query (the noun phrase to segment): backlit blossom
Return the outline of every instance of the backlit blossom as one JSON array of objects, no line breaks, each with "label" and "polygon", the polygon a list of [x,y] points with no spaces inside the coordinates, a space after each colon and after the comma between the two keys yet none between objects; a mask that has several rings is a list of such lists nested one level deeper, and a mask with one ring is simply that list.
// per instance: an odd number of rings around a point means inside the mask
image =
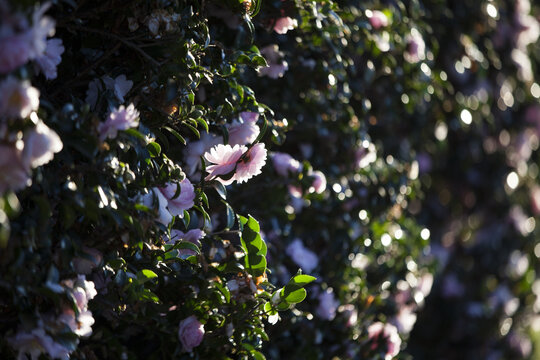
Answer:
[{"label": "backlit blossom", "polygon": [[16,77],[9,76],[0,83],[0,108],[0,120],[7,118],[25,118],[29,116],[31,112],[37,110],[39,106],[39,92],[36,88],[32,87],[29,81],[19,81]]},{"label": "backlit blossom", "polygon": [[[195,195],[194,188],[191,182],[186,178],[178,184],[174,183],[169,183],[164,187],[159,189],[167,201],[167,208],[172,216],[178,216],[183,217],[183,212],[193,207]],[[178,185],[180,186],[180,193],[175,199],[174,197],[178,189]]]},{"label": "backlit blossom", "polygon": [[332,288],[328,288],[318,296],[319,304],[316,310],[317,316],[322,319],[330,321],[334,319],[336,315],[336,311],[339,305],[339,301],[335,297]]},{"label": "backlit blossom", "polygon": [[273,28],[274,31],[279,34],[286,34],[289,30],[293,30],[298,24],[297,20],[289,17],[282,17],[277,19]]},{"label": "backlit blossom", "polygon": [[393,325],[388,323],[384,324],[380,322],[376,322],[368,327],[368,334],[369,338],[372,342],[372,349],[374,350],[378,348],[378,345],[386,345],[385,360],[390,360],[396,356],[399,353],[401,344],[401,339],[399,336],[397,328]]},{"label": "backlit blossom", "polygon": [[259,114],[252,112],[241,112],[240,115],[241,121],[236,120],[228,126],[229,140],[229,144],[233,146],[236,145],[246,145],[251,143],[255,141],[260,133],[260,129],[256,124]]},{"label": "backlit blossom", "polygon": [[203,339],[205,332],[204,325],[200,323],[196,317],[193,315],[181,321],[179,325],[178,337],[183,347],[184,351],[191,352],[193,348],[199,346]]},{"label": "backlit blossom", "polygon": [[288,177],[290,173],[298,173],[301,167],[300,163],[290,155],[286,153],[276,152],[272,154],[272,161],[275,171],[280,175],[284,177]]},{"label": "backlit blossom", "polygon": [[318,265],[318,258],[316,254],[310,250],[306,248],[300,239],[296,239],[291,243],[290,243],[286,249],[286,254],[306,273],[311,273]]},{"label": "backlit blossom", "polygon": [[106,121],[99,124],[98,127],[99,137],[102,142],[107,138],[111,138],[112,139],[116,137],[118,130],[125,130],[130,128],[137,127],[139,123],[139,112],[135,108],[133,104],[130,104],[127,108],[122,105],[117,109],[113,110],[109,115]]},{"label": "backlit blossom", "polygon": [[[230,173],[236,169],[238,161],[247,149],[244,145],[236,145],[233,147],[230,145],[219,144],[209,149],[211,150],[204,154],[204,159],[213,164],[206,167],[206,169],[209,174],[205,180],[209,180],[219,175],[224,175]],[[230,184],[235,180],[233,175],[233,177],[227,180],[218,178],[219,181],[226,185]]]},{"label": "backlit blossom", "polygon": [[378,10],[374,10],[371,12],[371,16],[369,16],[369,21],[371,25],[374,29],[379,29],[379,28],[388,26],[389,21],[388,20],[387,16],[382,12]]},{"label": "backlit blossom", "polygon": [[0,195],[4,193],[8,190],[19,190],[27,186],[30,182],[29,169],[24,164],[22,158],[22,151],[13,145],[6,145],[0,144]]},{"label": "backlit blossom", "polygon": [[425,59],[425,43],[421,35],[417,30],[413,28],[410,34],[406,36],[405,41],[407,45],[406,52],[405,50],[404,56],[405,60],[410,63],[415,63]]},{"label": "backlit blossom", "polygon": [[65,50],[61,39],[54,38],[47,40],[47,46],[45,51],[42,55],[37,57],[35,60],[38,70],[42,72],[47,80],[55,79],[57,76],[57,67],[61,61],[61,56],[64,51]]},{"label": "backlit blossom", "polygon": [[35,59],[42,55],[46,51],[47,45],[47,37],[54,35],[55,29],[55,23],[53,19],[44,15],[51,5],[50,3],[46,3],[35,10],[32,16],[32,26],[29,31],[30,51],[30,59]]},{"label": "backlit blossom", "polygon": [[[54,155],[62,150],[63,144],[56,132],[55,132],[44,124],[43,121],[39,120],[34,128],[25,132],[23,139],[24,141],[24,146],[22,156],[24,164],[31,168],[35,168],[46,164],[53,159]],[[35,112],[32,116],[36,116]]]},{"label": "backlit blossom", "polygon": [[234,177],[237,182],[240,183],[246,182],[253,177],[259,175],[262,171],[262,169],[266,162],[267,155],[267,151],[264,144],[260,143],[257,143],[246,152],[241,159],[237,166],[236,173]]}]

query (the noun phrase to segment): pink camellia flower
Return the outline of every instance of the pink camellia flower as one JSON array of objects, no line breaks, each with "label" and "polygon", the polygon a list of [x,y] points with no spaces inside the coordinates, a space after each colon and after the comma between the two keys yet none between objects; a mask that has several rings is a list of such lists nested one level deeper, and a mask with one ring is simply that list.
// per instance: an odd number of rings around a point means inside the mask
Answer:
[{"label": "pink camellia flower", "polygon": [[0,110],[0,119],[7,118],[25,118],[29,116],[31,112],[37,110],[39,106],[39,92],[36,88],[32,87],[29,81],[19,81],[16,77],[10,76],[0,83]]},{"label": "pink camellia flower", "polygon": [[334,297],[333,288],[328,288],[318,296],[319,304],[316,310],[318,317],[324,320],[330,321],[334,319],[336,315],[336,311],[339,305],[339,301]]},{"label": "pink camellia flower", "polygon": [[179,339],[182,344],[184,351],[191,352],[193,348],[199,346],[203,339],[205,332],[204,325],[199,322],[197,318],[193,314],[191,316],[181,321],[179,325],[178,335]]},{"label": "pink camellia flower", "polygon": [[386,344],[385,360],[390,360],[396,356],[399,353],[401,344],[401,339],[399,336],[397,328],[391,324],[384,324],[380,322],[376,322],[368,327],[368,333],[369,339],[373,342],[371,348],[373,350],[377,349],[379,344]]},{"label": "pink camellia flower", "polygon": [[252,112],[243,112],[239,114],[243,122],[235,121],[228,126],[229,138],[229,144],[233,146],[236,145],[246,145],[255,141],[260,133],[260,129],[256,124],[259,114]]},{"label": "pink camellia flower", "polygon": [[289,17],[282,17],[277,19],[273,28],[274,31],[279,34],[286,34],[289,30],[293,30],[298,24],[297,20]]},{"label": "pink camellia flower", "polygon": [[167,208],[172,216],[178,216],[183,217],[183,212],[193,207],[194,203],[195,195],[194,188],[191,182],[186,178],[179,183],[180,189],[180,193],[175,199],[174,196],[178,190],[178,185],[174,183],[169,183],[164,187],[159,189],[167,201]]},{"label": "pink camellia flower", "polygon": [[236,173],[234,177],[238,183],[246,182],[253,177],[260,174],[262,171],[262,167],[266,164],[267,152],[265,145],[261,143],[257,143],[252,147],[244,153],[237,166]]},{"label": "pink camellia flower", "polygon": [[23,163],[21,150],[14,146],[0,144],[0,194],[4,193],[8,190],[20,190],[30,184],[29,170]]},{"label": "pink camellia flower", "polygon": [[[237,168],[237,163],[247,149],[247,147],[242,145],[236,145],[233,147],[230,145],[218,144],[210,149],[209,151],[204,154],[204,159],[213,164],[206,167],[206,171],[210,174],[206,177],[206,181],[212,179],[219,175],[229,174]],[[217,179],[225,185],[231,184],[235,179],[234,175],[230,180]]]},{"label": "pink camellia flower", "polygon": [[413,28],[410,34],[406,36],[405,40],[407,45],[406,52],[405,50],[404,56],[405,60],[410,63],[416,63],[420,61],[425,59],[425,43],[421,35],[417,30]]},{"label": "pink camellia flower", "polygon": [[47,40],[47,46],[45,51],[42,55],[38,56],[35,60],[37,69],[42,72],[47,80],[55,79],[57,76],[57,67],[61,61],[61,56],[65,50],[61,39],[54,38]]},{"label": "pink camellia flower", "polygon": [[318,258],[316,254],[310,250],[306,248],[300,239],[296,239],[286,247],[286,253],[303,271],[307,273],[311,273],[318,265]]},{"label": "pink camellia flower", "polygon": [[272,161],[275,171],[280,175],[284,177],[288,177],[290,173],[297,173],[300,171],[301,167],[300,163],[290,155],[286,153],[276,152],[272,156]]},{"label": "pink camellia flower", "polygon": [[282,55],[277,44],[273,44],[265,47],[260,50],[261,53],[265,58],[267,60],[268,66],[263,68],[258,69],[259,75],[263,76],[267,76],[273,79],[281,78],[288,69],[288,63],[281,59]]},{"label": "pink camellia flower", "polygon": [[41,354],[48,354],[51,359],[69,360],[71,351],[62,345],[54,341],[53,338],[48,335],[43,328],[39,327],[30,332],[22,331],[18,331],[16,335],[8,339],[10,344],[18,353],[18,359],[26,359],[29,354],[32,360],[37,360]]},{"label": "pink camellia flower", "polygon": [[202,133],[199,141],[189,142],[185,153],[184,160],[187,166],[187,172],[189,176],[193,176],[197,171],[200,167],[201,160],[200,158],[213,147],[223,142],[223,138],[210,133]]},{"label": "pink camellia flower", "polygon": [[11,30],[6,28],[6,26],[2,26],[0,29],[0,73],[6,74],[25,64],[30,59],[31,49],[28,34],[24,33],[18,33],[14,34]]},{"label": "pink camellia flower", "polygon": [[379,28],[388,26],[389,22],[387,16],[382,12],[378,10],[373,10],[370,15],[369,17],[369,21],[371,25],[374,29],[379,29]]},{"label": "pink camellia flower", "polygon": [[157,216],[156,221],[166,226],[168,226],[171,222],[173,217],[167,208],[168,202],[166,198],[158,188],[152,188],[149,192],[142,196],[142,204],[151,209],[154,209],[154,200],[157,199]]},{"label": "pink camellia flower", "polygon": [[127,108],[122,105],[117,109],[113,110],[109,115],[106,121],[99,124],[98,129],[100,141],[104,141],[107,137],[112,139],[116,137],[118,130],[126,130],[130,128],[137,127],[139,123],[139,112],[135,108],[133,104],[130,104]]},{"label": "pink camellia flower", "polygon": [[45,125],[41,120],[37,119],[37,115],[34,112],[31,117],[37,120],[37,125],[33,129],[26,131],[23,137],[24,145],[22,155],[23,163],[30,168],[35,168],[46,164],[53,159],[54,155],[62,150],[63,144],[56,132],[55,132]]},{"label": "pink camellia flower", "polygon": [[311,192],[315,192],[318,194],[320,194],[324,192],[326,188],[327,184],[326,178],[324,174],[320,171],[315,171],[309,176],[313,176],[313,180],[312,185],[309,190]]}]

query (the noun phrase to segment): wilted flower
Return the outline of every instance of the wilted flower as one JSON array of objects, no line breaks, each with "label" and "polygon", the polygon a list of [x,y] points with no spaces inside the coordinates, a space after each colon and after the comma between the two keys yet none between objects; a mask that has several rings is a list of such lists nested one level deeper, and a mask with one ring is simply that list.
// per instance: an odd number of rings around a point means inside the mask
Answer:
[{"label": "wilted flower", "polygon": [[39,92],[36,88],[32,87],[29,81],[20,81],[14,77],[10,76],[0,83],[0,110],[0,119],[11,118],[25,118],[29,116],[31,112],[37,110],[39,106]]},{"label": "wilted flower", "polygon": [[374,29],[379,29],[379,28],[388,26],[389,22],[387,16],[382,12],[378,10],[373,10],[369,15],[369,21],[371,25]]},{"label": "wilted flower", "polygon": [[130,104],[127,108],[122,105],[117,109],[113,110],[109,115],[106,121],[99,124],[98,129],[100,141],[103,141],[107,138],[115,139],[118,130],[125,130],[130,128],[137,127],[139,123],[139,112],[135,108],[133,104]]},{"label": "wilted flower", "polygon": [[61,61],[61,56],[64,51],[65,50],[61,39],[54,38],[47,40],[47,46],[45,51],[42,55],[38,56],[35,60],[38,70],[42,72],[47,80],[55,79],[57,76],[57,67]]},{"label": "wilted flower", "polygon": [[290,173],[298,173],[300,170],[300,163],[290,155],[286,153],[276,152],[272,154],[272,161],[275,171],[280,175],[284,177],[288,177]]},{"label": "wilted flower", "polygon": [[258,69],[259,74],[265,76],[275,79],[283,77],[284,73],[288,70],[288,64],[285,60],[281,60],[282,54],[279,50],[278,45],[273,44],[265,47],[260,50],[261,54],[266,58],[268,65],[269,66]]},{"label": "wilted flower", "polygon": [[306,248],[300,239],[296,239],[291,243],[290,243],[286,249],[286,253],[303,271],[307,273],[311,273],[318,265],[318,258],[316,254],[310,250]]},{"label": "wilted flower", "polygon": [[229,144],[233,146],[236,145],[246,145],[255,141],[260,133],[260,129],[256,124],[259,114],[252,112],[243,112],[239,114],[243,122],[235,121],[228,126],[229,140]]},{"label": "wilted flower", "polygon": [[239,183],[245,182],[254,176],[259,175],[262,171],[262,167],[265,165],[267,156],[267,151],[264,144],[258,143],[245,152],[238,164],[236,169],[236,173],[234,179]]},{"label": "wilted flower", "polygon": [[[219,175],[229,174],[236,169],[238,161],[247,149],[245,146],[241,145],[230,146],[230,145],[219,144],[209,149],[211,150],[204,154],[204,159],[213,164],[206,167],[206,169],[209,174],[206,178],[207,181]],[[225,180],[218,178],[219,181],[226,185],[230,184],[235,180],[234,176],[228,180]]]},{"label": "wilted flower", "polygon": [[[56,132],[55,132],[44,124],[40,119],[33,129],[26,131],[23,138],[24,140],[24,146],[22,154],[23,163],[27,166],[33,168],[44,165],[53,159],[54,155],[62,150],[63,144]],[[35,113],[31,115],[37,117]]]},{"label": "wilted flower", "polygon": [[205,331],[204,329],[204,325],[199,322],[197,318],[193,314],[191,316],[181,321],[179,325],[178,335],[179,339],[182,344],[184,351],[191,352],[193,348],[199,346],[203,339]]},{"label": "wilted flower", "polygon": [[298,24],[297,20],[289,17],[282,17],[277,19],[273,28],[274,31],[279,34],[286,34],[289,30],[293,30]]},{"label": "wilted flower", "polygon": [[368,327],[368,334],[369,338],[372,342],[372,350],[376,350],[379,344],[384,344],[386,347],[385,360],[390,360],[396,356],[399,353],[401,344],[401,339],[399,336],[397,328],[391,324],[384,324],[380,322],[376,322]]},{"label": "wilted flower", "polygon": [[406,52],[405,50],[404,56],[405,60],[410,63],[415,63],[425,59],[425,43],[421,35],[417,30],[413,28],[410,34],[406,36],[405,40],[407,45]]},{"label": "wilted flower", "polygon": [[318,296],[319,304],[316,310],[318,317],[324,320],[328,320],[330,321],[334,319],[336,315],[336,311],[339,305],[339,301],[334,297],[333,288],[328,288]]},{"label": "wilted flower", "polygon": [[[193,207],[195,195],[194,188],[190,181],[186,178],[178,184],[174,183],[170,183],[166,185],[167,186],[159,189],[167,201],[167,208],[172,216],[178,216],[183,217],[183,212]],[[174,197],[178,189],[178,185],[180,186],[180,193],[175,199]]]}]

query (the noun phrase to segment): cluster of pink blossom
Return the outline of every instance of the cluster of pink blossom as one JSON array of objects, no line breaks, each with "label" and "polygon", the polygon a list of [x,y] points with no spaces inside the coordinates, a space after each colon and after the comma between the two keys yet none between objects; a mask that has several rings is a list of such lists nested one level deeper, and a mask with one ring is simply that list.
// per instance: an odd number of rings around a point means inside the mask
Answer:
[{"label": "cluster of pink blossom", "polygon": [[99,139],[103,142],[107,138],[114,139],[117,135],[118,130],[126,130],[130,128],[137,127],[139,122],[139,112],[135,108],[133,104],[130,104],[127,108],[122,105],[118,108],[113,110],[108,116],[105,122],[100,123],[98,126]]},{"label": "cluster of pink blossom", "polygon": [[52,291],[67,293],[75,300],[75,307],[70,304],[65,305],[62,312],[58,317],[51,314],[47,314],[40,319],[38,323],[38,327],[31,330],[27,330],[22,328],[9,340],[10,344],[18,353],[18,359],[26,359],[29,354],[32,360],[37,360],[43,353],[54,359],[68,360],[73,349],[67,347],[61,343],[55,341],[51,334],[61,333],[65,327],[69,328],[71,332],[79,337],[85,337],[91,335],[92,331],[91,327],[95,321],[90,310],[88,310],[88,302],[95,297],[97,293],[93,282],[86,280],[84,275],[79,275],[77,279],[64,281],[60,284],[48,284]]},{"label": "cluster of pink blossom", "polygon": [[[142,203],[149,208],[154,208],[154,199],[157,198],[158,214],[156,221],[166,226],[170,224],[174,217],[178,216],[182,218],[185,210],[188,210],[194,206],[195,192],[192,183],[186,178],[178,183],[169,183],[164,187],[159,187],[151,189],[149,192],[142,197]],[[180,193],[176,196],[178,191]]]},{"label": "cluster of pink blossom", "polygon": [[211,148],[209,152],[205,153],[204,157],[210,164],[206,169],[209,174],[205,179],[208,180],[216,179],[225,185],[229,185],[236,181],[239,183],[246,182],[254,176],[259,175],[262,171],[262,167],[266,164],[267,152],[264,143],[258,143],[249,148],[243,145],[226,145],[220,144]]},{"label": "cluster of pink blossom", "polygon": [[[0,7],[0,74],[8,75],[0,80],[0,132],[3,139],[0,143],[0,194],[10,190],[19,190],[31,184],[31,173],[32,169],[47,163],[52,159],[55,153],[61,151],[63,145],[57,134],[47,126],[37,115],[40,92],[27,80],[22,80],[9,73],[33,60],[37,71],[41,71],[48,80],[56,77],[56,68],[61,60],[61,55],[64,50],[60,39],[46,39],[54,34],[55,26],[53,19],[44,15],[49,5],[42,6],[34,11],[31,23],[22,13],[11,13],[7,3],[1,2]],[[24,132],[22,139],[16,134],[10,132],[9,125],[15,122],[27,121],[28,118],[33,126]]]},{"label": "cluster of pink blossom", "polygon": [[298,26],[298,23],[296,19],[293,19],[289,17],[281,17],[277,19],[276,20],[273,29],[276,33],[281,34],[285,34],[290,30],[294,30],[294,28]]},{"label": "cluster of pink blossom", "polygon": [[55,23],[50,17],[44,16],[50,5],[48,4],[42,6],[33,12],[31,24],[27,19],[24,14],[18,13],[12,14],[4,1],[0,6],[0,74],[6,74],[11,72],[31,61],[35,61],[36,69],[44,74],[47,79],[52,79],[56,78],[56,67],[61,62],[61,58],[64,48],[60,39],[53,39],[47,40],[48,36],[53,36],[55,31]]},{"label": "cluster of pink blossom", "polygon": [[178,337],[182,345],[185,352],[191,352],[193,348],[199,346],[203,339],[205,332],[204,327],[194,315],[191,316],[181,321],[179,325]]}]

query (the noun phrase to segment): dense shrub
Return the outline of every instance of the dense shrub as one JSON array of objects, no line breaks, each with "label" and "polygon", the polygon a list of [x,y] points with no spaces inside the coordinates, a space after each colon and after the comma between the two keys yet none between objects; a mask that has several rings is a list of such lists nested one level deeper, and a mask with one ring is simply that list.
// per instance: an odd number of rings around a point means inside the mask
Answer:
[{"label": "dense shrub", "polygon": [[540,211],[540,190],[536,184],[540,121],[540,87],[534,77],[540,55],[538,9],[523,1],[277,1],[107,0],[96,2],[61,0],[49,2],[0,0],[0,304],[1,358],[152,359],[189,358],[355,359],[428,358],[534,358],[538,305],[536,220]]}]

